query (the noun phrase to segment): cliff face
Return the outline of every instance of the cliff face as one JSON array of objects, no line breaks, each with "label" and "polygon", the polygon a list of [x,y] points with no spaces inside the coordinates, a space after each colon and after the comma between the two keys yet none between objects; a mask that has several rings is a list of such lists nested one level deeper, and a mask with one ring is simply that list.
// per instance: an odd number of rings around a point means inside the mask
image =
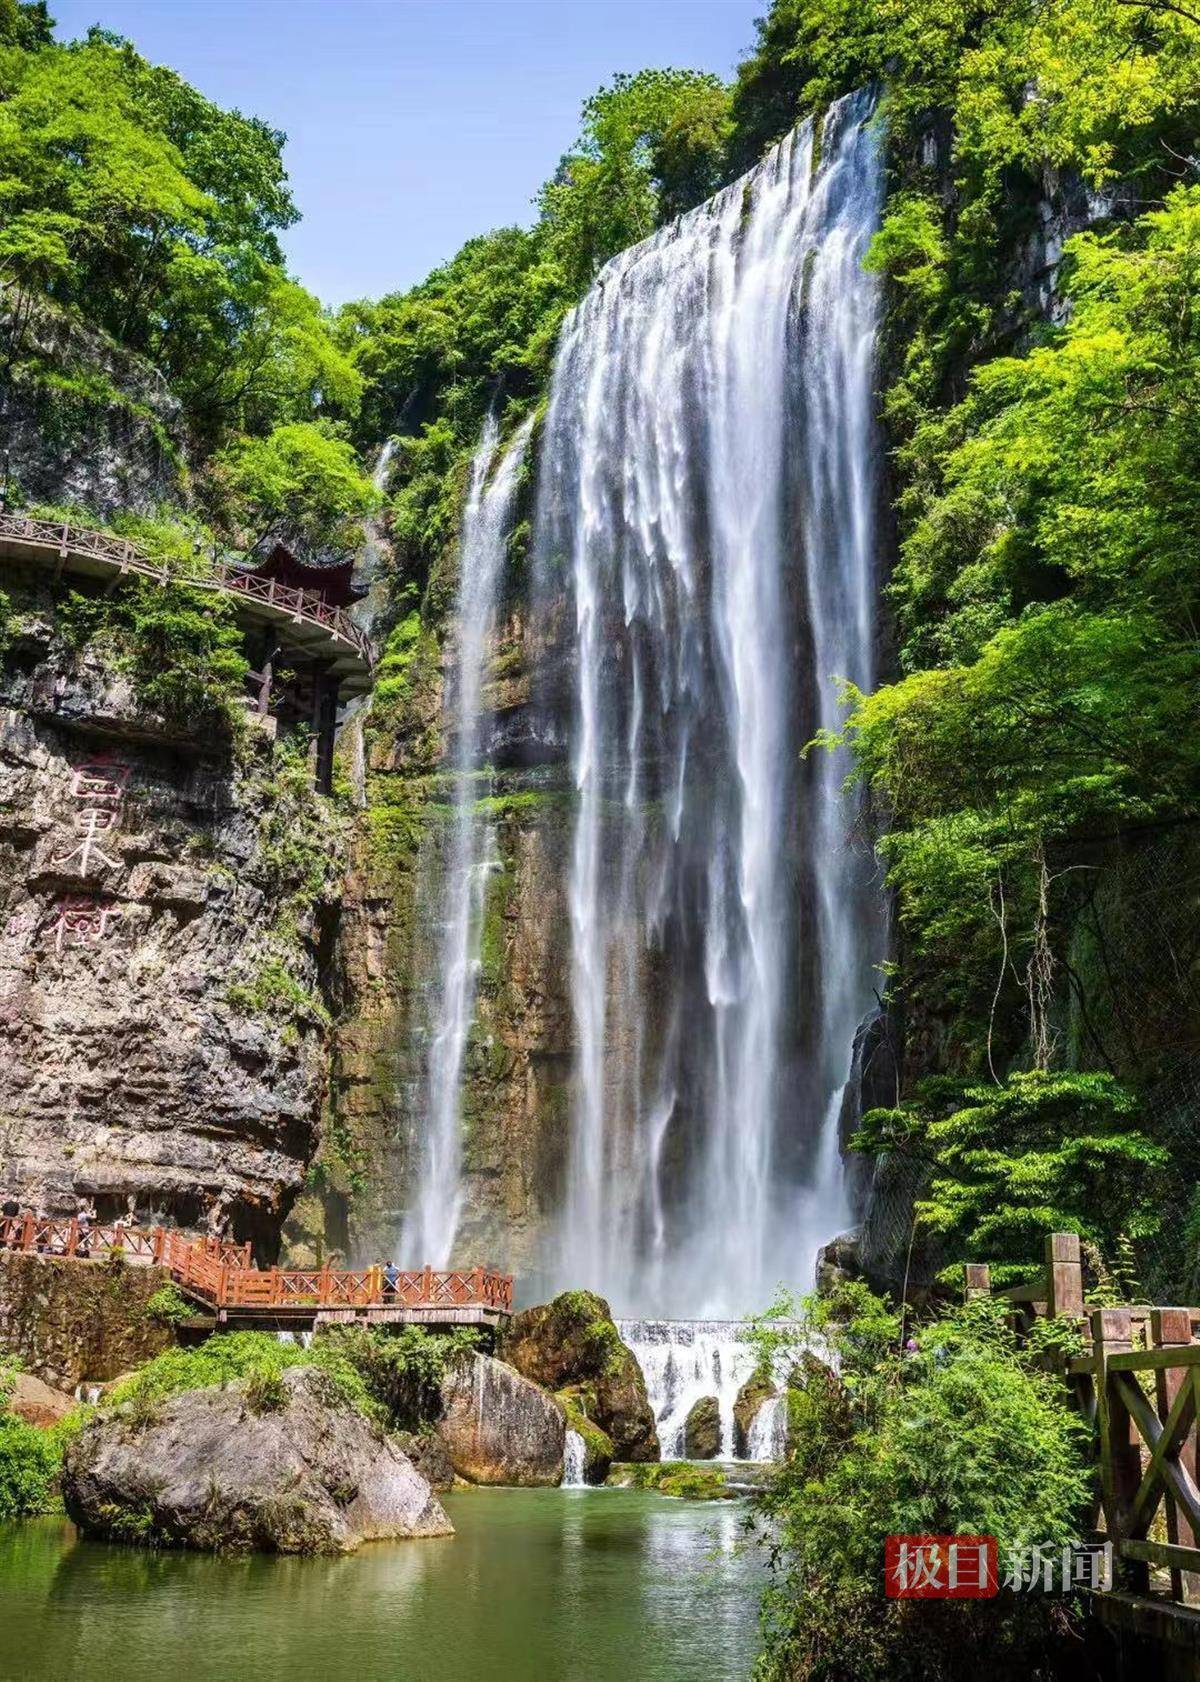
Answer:
[{"label": "cliff face", "polygon": [[[455,1257],[471,1264],[492,1258],[525,1273],[558,1204],[565,1162],[571,1044],[569,929],[565,892],[571,837],[569,798],[529,677],[535,655],[523,617],[512,613],[493,642],[484,699],[494,718],[487,760],[497,767],[479,796],[493,828],[496,858],[486,882],[475,1017],[466,1052],[464,1076],[464,1205]],[[430,994],[437,981],[437,890],[452,821],[439,774],[448,750],[439,728],[443,674],[435,646],[417,649],[402,692],[377,703],[366,729],[368,805],[355,828],[341,918],[332,998],[337,1018],[326,1140],[319,1179],[325,1196],[301,1207],[295,1253],[312,1253],[322,1238],[360,1258],[391,1254],[419,1146]]]},{"label": "cliff face", "polygon": [[[226,1227],[269,1253],[315,1148],[326,1055],[323,1011],[315,992],[320,956],[332,938],[334,906],[296,866],[303,824],[282,790],[279,752],[258,733],[234,752],[142,713],[110,657],[68,652],[46,595],[30,589],[0,669],[0,1189],[48,1210],[72,1212],[85,1195],[108,1217],[134,1200],[140,1217]],[[331,861],[336,866],[335,828],[323,819]]]}]

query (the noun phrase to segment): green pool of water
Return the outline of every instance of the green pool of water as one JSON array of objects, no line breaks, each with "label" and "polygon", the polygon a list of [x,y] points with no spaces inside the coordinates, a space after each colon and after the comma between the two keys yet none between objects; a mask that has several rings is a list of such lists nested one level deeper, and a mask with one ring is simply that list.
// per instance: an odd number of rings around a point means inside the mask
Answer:
[{"label": "green pool of water", "polygon": [[230,1559],[144,1552],[77,1540],[72,1527],[57,1519],[0,1525],[0,1680],[7,1682],[414,1682],[746,1682],[756,1648],[762,1559],[744,1540],[742,1504],[690,1505],[637,1491],[478,1491],[445,1498],[458,1534],[449,1539],[374,1545],[341,1560]]}]

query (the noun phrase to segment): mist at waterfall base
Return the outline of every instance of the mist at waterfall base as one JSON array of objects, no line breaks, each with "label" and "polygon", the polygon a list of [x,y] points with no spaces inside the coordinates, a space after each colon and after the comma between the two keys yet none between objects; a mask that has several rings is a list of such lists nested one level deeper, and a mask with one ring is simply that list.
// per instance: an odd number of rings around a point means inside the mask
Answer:
[{"label": "mist at waterfall base", "polygon": [[[567,881],[574,1050],[565,1179],[558,1219],[543,1241],[538,1287],[598,1289],[622,1312],[734,1318],[766,1307],[779,1281],[807,1287],[818,1246],[848,1222],[836,1131],[855,1030],[872,1002],[872,966],[884,950],[883,903],[867,847],[856,847],[841,755],[802,752],[813,735],[840,723],[837,679],[870,686],[875,638],[877,442],[871,418],[878,283],[861,266],[881,209],[882,175],[871,95],[854,95],[831,107],[817,136],[802,124],[742,180],[608,264],[562,329],[538,457],[532,569],[536,605],[570,680],[570,775],[576,797]],[[492,429],[481,440],[463,519],[453,736],[455,804],[425,1102],[419,1107],[420,1173],[401,1243],[407,1260],[445,1264],[462,1202],[459,1136],[463,1048],[472,1018],[480,884],[494,854],[471,808],[482,664],[512,503],[512,448],[498,466]]]}]

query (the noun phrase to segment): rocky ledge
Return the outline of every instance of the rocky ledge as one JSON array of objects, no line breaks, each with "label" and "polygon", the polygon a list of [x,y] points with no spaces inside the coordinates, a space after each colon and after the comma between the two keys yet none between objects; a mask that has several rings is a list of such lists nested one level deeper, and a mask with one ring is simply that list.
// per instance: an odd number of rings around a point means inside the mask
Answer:
[{"label": "rocky ledge", "polygon": [[296,1367],[271,1380],[187,1391],[156,1402],[135,1402],[96,1415],[69,1448],[63,1465],[62,1494],[68,1515],[85,1534],[106,1539],[211,1551],[264,1551],[295,1554],[344,1553],[371,1539],[450,1536],[453,1529],[439,1501],[394,1440],[342,1399],[329,1376],[313,1367]]}]

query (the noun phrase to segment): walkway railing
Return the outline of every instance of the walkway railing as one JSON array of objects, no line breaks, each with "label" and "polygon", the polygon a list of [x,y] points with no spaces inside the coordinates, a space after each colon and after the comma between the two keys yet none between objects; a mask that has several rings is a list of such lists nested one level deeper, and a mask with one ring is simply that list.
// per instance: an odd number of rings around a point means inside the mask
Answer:
[{"label": "walkway railing", "polygon": [[[1096,1521],[1124,1568],[1124,1586],[1138,1594],[1148,1591],[1151,1566],[1167,1573],[1171,1599],[1195,1605],[1200,1599],[1200,1488],[1197,1481],[1197,1405],[1200,1394],[1200,1307],[1165,1307],[1137,1304],[1107,1307],[1086,1303],[1079,1237],[1063,1232],[1047,1237],[1044,1270],[1031,1282],[994,1293],[1011,1304],[1012,1319],[1019,1332],[1041,1317],[1073,1321],[1084,1343],[1084,1352],[1071,1358],[1057,1353],[1045,1358],[1062,1375],[1074,1404],[1094,1427],[1099,1489]],[[972,1263],[966,1267],[967,1296],[986,1295],[991,1292],[989,1267]]]},{"label": "walkway railing", "polygon": [[172,581],[192,588],[216,590],[266,605],[297,622],[314,624],[351,645],[369,666],[372,656],[369,638],[344,609],[325,600],[319,594],[222,563],[216,564],[211,572],[194,577],[175,572],[167,565],[150,560],[129,540],[95,530],[0,511],[0,539],[54,552],[63,562],[73,554],[112,563],[121,573],[132,572],[164,584]]},{"label": "walkway railing", "polygon": [[249,1244],[233,1245],[217,1239],[192,1237],[160,1226],[147,1229],[119,1223],[104,1225],[24,1214],[0,1218],[0,1249],[83,1260],[115,1255],[147,1265],[162,1266],[187,1291],[221,1313],[298,1312],[345,1309],[442,1309],[475,1308],[496,1313],[512,1312],[512,1277],[480,1267],[463,1271],[401,1270],[390,1283],[382,1267],[355,1270],[257,1268],[251,1260]]}]

